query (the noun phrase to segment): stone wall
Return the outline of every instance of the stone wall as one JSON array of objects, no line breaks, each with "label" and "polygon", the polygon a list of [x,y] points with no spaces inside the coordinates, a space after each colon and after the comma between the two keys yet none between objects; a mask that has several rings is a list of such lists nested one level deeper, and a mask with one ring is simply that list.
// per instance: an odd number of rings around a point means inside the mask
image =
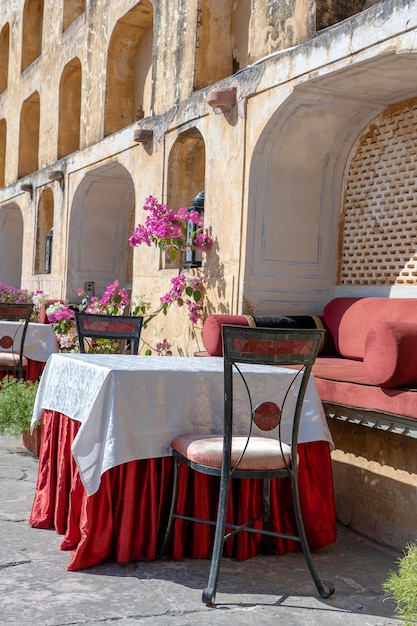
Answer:
[{"label": "stone wall", "polygon": [[407,542],[416,538],[416,529],[415,514],[417,502],[417,460],[415,452],[416,444],[414,439],[369,428],[331,420],[329,424],[336,448],[332,453],[337,517],[342,523],[383,544],[403,550]]}]

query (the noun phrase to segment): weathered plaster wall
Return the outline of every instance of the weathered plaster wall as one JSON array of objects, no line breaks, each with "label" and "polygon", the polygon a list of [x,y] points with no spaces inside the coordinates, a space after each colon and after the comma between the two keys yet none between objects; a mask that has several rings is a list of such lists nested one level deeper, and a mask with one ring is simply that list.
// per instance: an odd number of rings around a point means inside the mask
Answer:
[{"label": "weathered plaster wall", "polygon": [[266,2],[262,0],[254,0],[252,8],[249,57],[251,64],[264,56],[305,42],[315,36],[315,22],[316,0],[270,0]]}]

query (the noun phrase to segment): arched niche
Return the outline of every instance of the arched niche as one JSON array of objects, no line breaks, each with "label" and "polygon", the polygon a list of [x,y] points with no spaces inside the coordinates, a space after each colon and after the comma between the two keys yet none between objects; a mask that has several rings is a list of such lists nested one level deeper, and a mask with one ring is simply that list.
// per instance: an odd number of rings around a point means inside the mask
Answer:
[{"label": "arched niche", "polygon": [[247,66],[250,61],[249,56],[250,34],[250,30],[252,10],[252,0],[239,0],[239,2],[234,2],[233,6],[231,26],[231,41],[232,51],[233,73]]},{"label": "arched niche", "polygon": [[[171,148],[168,160],[167,193],[167,203],[169,207],[175,211],[183,207],[191,207],[193,198],[204,188],[205,181],[206,153],[204,140],[200,132],[197,128],[193,127],[179,135]],[[162,260],[166,267],[174,265],[168,257]],[[174,264],[178,265],[179,260],[177,259]]]},{"label": "arched niche", "polygon": [[73,58],[65,67],[61,76],[59,92],[59,120],[58,143],[58,158],[61,158],[79,149],[80,143],[81,98],[82,76],[81,61],[77,58]]},{"label": "arched niche", "polygon": [[23,244],[23,219],[21,211],[17,204],[11,203],[0,208],[0,283],[4,283],[17,287],[21,287],[22,260]]},{"label": "arched niche", "polygon": [[21,70],[22,72],[41,55],[42,46],[43,12],[43,0],[26,0],[23,10],[23,22],[22,49]]},{"label": "arched niche", "polygon": [[1,119],[0,122],[0,187],[4,187],[5,183],[5,174],[7,138],[7,124],[5,119]]},{"label": "arched niche", "polygon": [[106,136],[119,130],[150,114],[152,103],[152,58],[153,36],[153,7],[150,0],[143,0],[116,22],[111,36],[108,50],[107,69],[106,79],[107,83],[105,107],[104,134]]},{"label": "arched niche", "polygon": [[78,288],[84,288],[86,283],[94,283],[94,294],[100,297],[104,292],[107,285],[118,279],[121,286],[130,288],[130,281],[132,262],[132,250],[128,242],[132,229],[132,215],[134,211],[134,188],[132,179],[129,173],[121,164],[109,163],[87,173],[75,193],[71,209],[68,242],[68,256],[67,297],[72,302],[80,300],[77,294]]},{"label": "arched niche", "polygon": [[52,190],[50,188],[46,188],[41,193],[39,199],[37,211],[36,234],[35,265],[34,270],[35,274],[49,273],[49,272],[46,266],[46,237],[49,235],[54,223],[54,199]]},{"label": "arched niche", "polygon": [[9,55],[10,28],[7,22],[2,29],[0,35],[0,93],[6,90],[8,85],[8,77]]},{"label": "arched niche", "polygon": [[195,57],[194,90],[198,90],[215,83],[231,75],[240,69],[247,66],[249,61],[249,36],[252,0],[240,0],[236,2],[232,0],[198,0],[198,16]]},{"label": "arched niche", "polygon": [[317,31],[334,25],[382,1],[380,0],[316,0],[316,19]]},{"label": "arched niche", "polygon": [[38,92],[35,92],[24,101],[22,106],[20,118],[19,147],[18,170],[18,177],[20,178],[38,169],[39,132],[40,116],[40,101]]},{"label": "arched niche", "polygon": [[[265,124],[253,154],[250,166],[246,232],[243,255],[245,259],[241,305],[245,311],[267,315],[320,313],[325,303],[336,295],[363,295],[364,291],[340,288],[339,279],[341,226],[352,147],[373,119],[391,106],[397,111],[400,102],[417,91],[412,82],[417,66],[413,56],[391,54],[376,58],[313,80],[292,92]],[[390,285],[380,286],[385,290],[377,291],[375,284],[368,283],[366,295],[388,295],[391,289]],[[364,166],[361,174],[356,176],[361,185],[368,185],[367,179],[374,174]],[[368,255],[374,257],[376,252],[369,247]],[[400,138],[396,129],[393,142]],[[388,82],[387,76],[396,78]],[[401,161],[396,166],[404,167]]]},{"label": "arched niche", "polygon": [[201,190],[204,186],[206,153],[204,140],[200,132],[197,128],[193,127],[179,135],[171,148],[168,160],[167,203],[171,209],[177,210],[182,207],[190,207],[193,199]]},{"label": "arched niche", "polygon": [[85,12],[85,0],[64,0],[63,9],[63,32],[81,15]]}]

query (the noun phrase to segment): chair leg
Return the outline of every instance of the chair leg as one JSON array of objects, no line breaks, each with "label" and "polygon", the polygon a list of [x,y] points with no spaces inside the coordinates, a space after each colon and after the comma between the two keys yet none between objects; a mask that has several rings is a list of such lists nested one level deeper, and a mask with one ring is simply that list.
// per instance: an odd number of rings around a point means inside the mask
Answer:
[{"label": "chair leg", "polygon": [[331,582],[321,580],[316,570],[312,561],[311,554],[306,535],[301,511],[297,479],[292,476],[292,486],[293,502],[299,536],[305,559],[316,587],[319,593],[324,599],[334,594],[335,588]]},{"label": "chair leg", "polygon": [[161,548],[157,556],[159,558],[164,555],[169,540],[173,529],[174,517],[175,514],[178,495],[178,485],[179,465],[179,461],[174,458],[173,478],[173,482],[172,495],[168,521],[164,538],[162,543]]},{"label": "chair leg", "polygon": [[209,577],[207,585],[202,594],[202,601],[208,606],[214,606],[218,577],[223,550],[226,518],[228,499],[230,476],[229,469],[224,467],[221,475],[220,482],[219,500],[217,517],[215,534]]},{"label": "chair leg", "polygon": [[[262,508],[263,530],[270,531],[270,505],[271,483],[271,479],[265,478],[263,481],[263,499]],[[261,535],[261,548],[262,554],[267,555],[272,554],[273,550],[273,545],[272,538],[267,535]]]}]

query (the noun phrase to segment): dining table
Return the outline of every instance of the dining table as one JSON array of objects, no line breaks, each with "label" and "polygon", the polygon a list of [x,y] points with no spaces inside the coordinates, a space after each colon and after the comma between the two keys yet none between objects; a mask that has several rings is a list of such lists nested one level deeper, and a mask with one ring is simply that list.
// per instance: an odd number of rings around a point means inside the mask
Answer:
[{"label": "dining table", "polygon": [[[33,411],[32,428],[41,421],[42,431],[38,476],[29,524],[37,528],[50,528],[63,535],[61,550],[71,550],[70,571],[88,568],[107,560],[125,563],[134,560],[151,560],[157,558],[166,527],[172,484],[173,462],[170,442],[181,433],[218,433],[222,431],[224,394],[222,357],[189,357],[60,353],[50,355],[42,375]],[[312,549],[324,547],[336,541],[336,522],[331,463],[332,439],[315,382],[313,375],[308,383],[301,416],[298,447],[300,496],[307,536]],[[187,514],[214,520],[218,495],[217,477],[198,474],[181,465],[179,484],[179,507]],[[213,527],[177,519],[169,549],[171,558],[209,558],[213,536]],[[295,374],[291,369],[246,364],[245,368],[254,402],[267,399],[281,403],[289,378]],[[262,504],[261,480],[232,479],[227,520],[236,524]],[[296,530],[290,481],[273,478],[271,490],[271,530],[291,534]],[[252,533],[241,533],[225,543],[225,555],[239,559],[250,558],[261,551],[260,537]],[[238,376],[236,385],[234,429],[237,435],[247,432],[248,396]],[[300,550],[299,542],[278,538],[273,541],[275,555]],[[283,412],[283,433],[288,439],[291,428],[291,413]]]},{"label": "dining table", "polygon": [[[35,322],[29,322],[27,329],[24,346],[24,355],[28,360],[27,372],[26,377],[30,380],[36,380],[41,374],[48,359],[51,354],[59,352],[59,347],[53,330],[51,325]],[[23,326],[22,322],[16,321],[0,320],[0,337],[8,336],[13,339],[13,346],[7,349],[1,348],[5,351],[12,350],[16,351],[20,349]]]}]

